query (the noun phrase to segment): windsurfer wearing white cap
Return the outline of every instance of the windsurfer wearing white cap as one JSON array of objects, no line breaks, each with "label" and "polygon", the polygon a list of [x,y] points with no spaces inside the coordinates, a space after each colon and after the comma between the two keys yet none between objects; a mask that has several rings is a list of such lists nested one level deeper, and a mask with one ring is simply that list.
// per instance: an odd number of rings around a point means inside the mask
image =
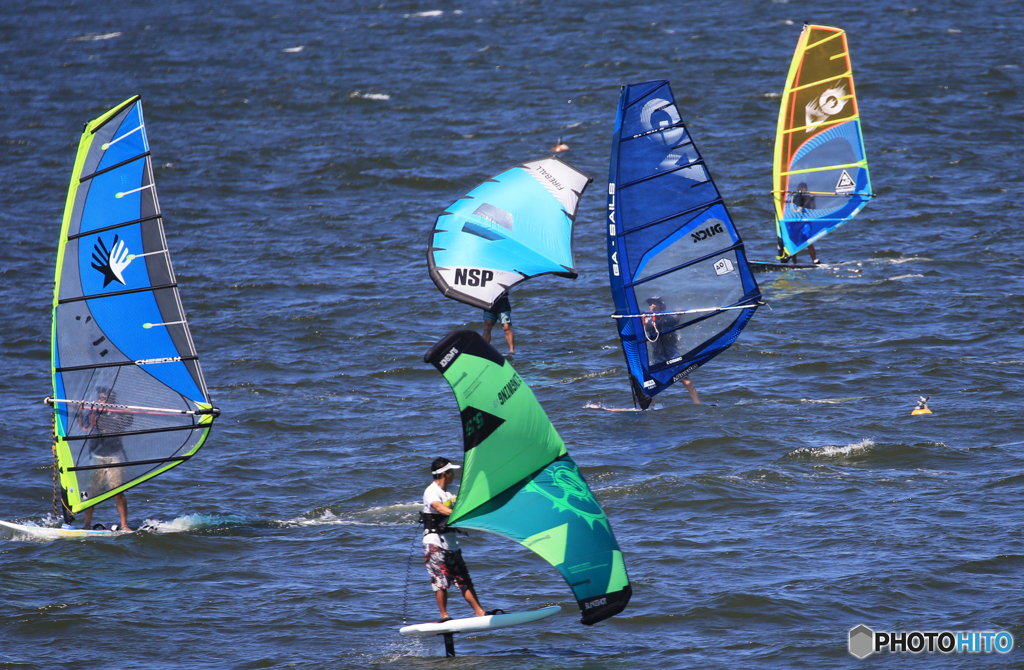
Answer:
[{"label": "windsurfer wearing white cap", "polygon": [[433,483],[425,489],[423,496],[423,508],[421,519],[424,525],[424,558],[427,570],[430,575],[441,617],[439,623],[452,619],[447,612],[448,589],[454,582],[478,617],[487,614],[479,605],[469,573],[459,547],[455,529],[448,529],[446,522],[452,511],[456,496],[446,490],[453,480],[455,471],[461,467],[450,462],[447,458],[439,457],[431,463]]}]

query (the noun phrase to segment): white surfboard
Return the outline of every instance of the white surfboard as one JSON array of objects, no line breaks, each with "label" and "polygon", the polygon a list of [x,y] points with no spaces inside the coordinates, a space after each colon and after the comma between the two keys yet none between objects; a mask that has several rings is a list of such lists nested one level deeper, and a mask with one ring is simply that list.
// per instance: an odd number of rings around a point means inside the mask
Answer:
[{"label": "white surfboard", "polygon": [[534,622],[552,616],[560,611],[560,606],[550,606],[538,610],[449,620],[443,623],[430,622],[406,626],[400,629],[401,635],[416,636],[475,632],[500,628]]},{"label": "white surfboard", "polygon": [[6,530],[18,534],[26,535],[34,539],[52,540],[61,539],[93,537],[103,537],[127,534],[134,531],[94,530],[88,530],[79,528],[59,527],[28,526],[16,523],[0,520],[0,530]]}]

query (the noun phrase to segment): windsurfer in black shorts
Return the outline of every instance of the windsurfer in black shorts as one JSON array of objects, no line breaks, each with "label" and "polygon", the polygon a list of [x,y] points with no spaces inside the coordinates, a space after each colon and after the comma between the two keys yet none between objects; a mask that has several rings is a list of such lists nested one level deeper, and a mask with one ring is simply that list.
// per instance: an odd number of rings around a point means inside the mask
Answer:
[{"label": "windsurfer in black shorts", "polygon": [[[678,342],[678,334],[674,332],[663,332],[682,324],[681,315],[667,314],[659,314],[667,311],[664,301],[660,296],[652,296],[646,300],[649,307],[650,316],[644,316],[644,327],[646,339],[651,343],[651,364],[664,362],[680,356],[677,346]],[[681,381],[687,389],[692,400],[696,404],[701,404],[695,386],[686,375]]]},{"label": "windsurfer in black shorts", "polygon": [[[808,187],[806,183],[802,182],[797,185],[797,191],[792,198],[792,203],[794,210],[798,213],[802,213],[807,209],[815,209],[816,207],[814,195],[808,192]],[[807,248],[813,264],[820,264],[813,245],[808,245]],[[796,263],[795,254],[792,261]]]},{"label": "windsurfer in black shorts", "polygon": [[455,529],[447,529],[446,518],[451,515],[456,496],[446,490],[454,478],[454,471],[462,466],[452,464],[447,458],[439,457],[431,463],[433,482],[423,493],[424,504],[421,519],[424,525],[423,538],[425,564],[432,583],[440,613],[440,623],[451,619],[447,611],[448,588],[453,584],[459,588],[467,602],[472,608],[476,616],[504,613],[500,610],[484,611],[479,604],[468,570],[459,547]]}]

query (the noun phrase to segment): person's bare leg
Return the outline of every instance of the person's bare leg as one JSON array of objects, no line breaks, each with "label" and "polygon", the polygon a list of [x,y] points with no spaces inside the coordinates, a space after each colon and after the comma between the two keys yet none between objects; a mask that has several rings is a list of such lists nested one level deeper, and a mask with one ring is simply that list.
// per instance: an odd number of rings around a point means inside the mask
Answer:
[{"label": "person's bare leg", "polygon": [[121,521],[121,525],[120,530],[129,531],[131,530],[128,524],[128,509],[125,495],[123,493],[119,493],[114,498],[116,507]]},{"label": "person's bare leg", "polygon": [[683,381],[684,386],[686,387],[692,400],[696,404],[701,404],[696,390],[694,385],[688,378],[684,378]]},{"label": "person's bare leg", "polygon": [[475,593],[475,589],[471,587],[471,588],[463,590],[463,595],[467,602],[473,609],[476,616],[484,616],[486,613],[479,604]]},{"label": "person's bare leg", "polygon": [[807,249],[811,258],[811,262],[814,264],[818,264],[819,262],[816,256],[816,253],[813,245],[808,245]]},{"label": "person's bare leg", "polygon": [[514,341],[512,329],[509,323],[502,324],[506,340],[509,347],[509,353],[514,355]]},{"label": "person's bare leg", "polygon": [[84,512],[84,524],[83,529],[90,530],[92,529],[92,520],[94,509],[94,507],[88,507]]},{"label": "person's bare leg", "polygon": [[485,342],[490,343],[491,339],[491,333],[494,323],[488,320],[484,320],[484,328],[482,336]]},{"label": "person's bare leg", "polygon": [[437,590],[435,594],[440,613],[440,618],[444,619],[449,616],[446,609],[448,597],[447,590]]}]

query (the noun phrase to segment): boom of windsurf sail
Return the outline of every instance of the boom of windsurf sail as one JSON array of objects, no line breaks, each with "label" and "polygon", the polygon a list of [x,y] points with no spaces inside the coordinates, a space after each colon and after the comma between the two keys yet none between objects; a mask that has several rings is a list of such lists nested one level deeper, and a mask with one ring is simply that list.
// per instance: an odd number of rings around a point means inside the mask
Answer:
[{"label": "boom of windsurf sail", "polygon": [[424,360],[434,365],[451,385],[460,409],[464,436],[465,463],[458,497],[448,523],[450,527],[488,531],[519,542],[555,566],[572,589],[583,615],[581,622],[590,625],[623,611],[632,595],[622,555],[607,518],[534,394],[511,365],[474,331],[454,331],[430,348]]},{"label": "boom of windsurf sail", "polygon": [[580,197],[591,178],[565,162],[553,157],[528,162],[505,171],[475,188],[439,216],[432,232],[428,252],[429,273],[434,283],[445,296],[487,310],[514,285],[535,276],[552,274],[573,279],[577,277],[572,248],[572,232]]},{"label": "boom of windsurf sail", "polygon": [[744,245],[703,160],[682,122],[667,80],[622,86],[611,153],[608,195],[607,248],[616,322],[627,362],[636,401],[646,410],[655,395],[731,346],[753,314],[761,296],[746,259]]},{"label": "boom of windsurf sail", "polygon": [[866,204],[872,194],[846,36],[842,29],[806,24],[798,41],[781,101],[773,165],[773,197],[781,259],[791,257],[855,216]]},{"label": "boom of windsurf sail", "polygon": [[66,507],[74,514],[151,478],[190,458],[204,444],[218,410],[212,406],[183,310],[167,246],[156,191],[141,101],[135,96],[87,124],[82,135],[64,213],[56,269],[51,340],[51,368],[54,398],[46,401],[53,406],[55,451]]}]

